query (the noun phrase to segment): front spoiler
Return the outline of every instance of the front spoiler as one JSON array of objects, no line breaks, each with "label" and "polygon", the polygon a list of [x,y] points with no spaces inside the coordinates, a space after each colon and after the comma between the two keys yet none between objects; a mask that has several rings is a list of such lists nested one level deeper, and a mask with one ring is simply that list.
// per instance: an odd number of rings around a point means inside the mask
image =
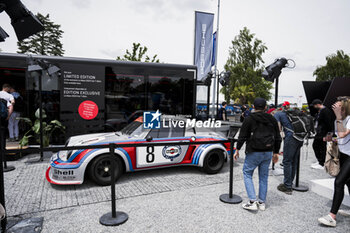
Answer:
[{"label": "front spoiler", "polygon": [[84,183],[82,182],[84,181],[69,180],[71,181],[58,180],[54,178],[53,179],[52,169],[51,171],[51,166],[49,166],[46,172],[46,178],[49,183],[57,185],[76,185]]}]

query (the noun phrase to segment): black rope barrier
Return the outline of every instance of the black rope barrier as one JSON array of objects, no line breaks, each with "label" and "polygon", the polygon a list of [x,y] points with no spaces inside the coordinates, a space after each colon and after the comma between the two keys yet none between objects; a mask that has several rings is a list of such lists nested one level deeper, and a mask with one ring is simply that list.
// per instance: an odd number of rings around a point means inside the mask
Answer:
[{"label": "black rope barrier", "polygon": [[128,220],[128,215],[124,212],[116,211],[116,202],[115,187],[116,177],[115,172],[116,166],[116,162],[114,158],[115,154],[114,153],[115,147],[116,149],[115,144],[110,143],[112,144],[109,144],[110,155],[111,165],[111,171],[110,169],[111,175],[111,205],[112,211],[101,216],[99,221],[102,225],[109,226],[115,226],[120,225],[124,223]]},{"label": "black rope barrier", "polygon": [[292,189],[296,191],[305,192],[309,190],[309,188],[308,187],[303,185],[299,185],[299,181],[300,165],[300,154],[299,152],[296,170],[295,185],[293,185]]},{"label": "black rope barrier", "polygon": [[[174,142],[156,142],[136,143],[113,143],[97,145],[81,146],[63,146],[40,148],[12,149],[7,150],[1,141],[0,145],[2,143],[0,151],[1,155],[0,164],[3,157],[6,153],[42,153],[46,151],[56,152],[64,150],[70,150],[93,149],[100,149],[109,148],[110,153],[111,165],[111,207],[112,211],[100,217],[100,223],[107,226],[112,226],[119,225],[125,223],[128,219],[128,215],[123,212],[116,211],[116,205],[115,201],[116,197],[115,192],[115,186],[116,178],[115,176],[116,162],[114,159],[115,154],[114,153],[116,148],[125,147],[144,147],[157,145],[157,146],[178,145],[189,145],[212,144],[219,144],[230,143],[230,152],[231,156],[230,161],[230,194],[227,196],[232,199],[236,198],[236,195],[232,195],[233,169],[233,146],[236,139],[231,139],[229,140],[205,141]],[[1,204],[5,207],[3,174],[2,167],[1,165],[0,172],[0,186],[1,184],[0,200]],[[4,233],[6,228],[6,218],[0,222]]]},{"label": "black rope barrier", "polygon": [[230,164],[229,183],[229,193],[224,194],[220,195],[220,200],[225,203],[232,204],[238,204],[242,202],[242,198],[240,196],[236,195],[233,194],[233,168],[234,152],[233,145],[235,141],[234,139],[230,139]]}]

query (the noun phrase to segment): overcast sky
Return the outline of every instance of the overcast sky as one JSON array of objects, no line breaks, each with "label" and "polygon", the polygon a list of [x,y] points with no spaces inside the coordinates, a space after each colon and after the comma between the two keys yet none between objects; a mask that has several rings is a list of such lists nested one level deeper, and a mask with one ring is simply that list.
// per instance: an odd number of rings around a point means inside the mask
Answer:
[{"label": "overcast sky", "polygon": [[[194,28],[194,10],[215,13],[215,21],[217,16],[217,0],[21,0],[33,13],[50,14],[51,20],[60,25],[63,31],[63,43],[65,51],[65,56],[76,57],[101,58],[113,59],[124,54],[125,50],[131,48],[133,42],[138,42],[149,48],[149,55],[157,54],[161,62],[183,64],[193,64]],[[296,61],[296,69],[284,69],[280,77],[280,101],[287,98],[282,96],[305,97],[301,81],[316,79],[311,75],[317,66],[326,64],[325,57],[341,49],[350,54],[350,32],[349,28],[350,16],[350,0],[296,0],[292,1],[274,0],[221,0],[220,17],[218,61],[218,67],[221,72],[228,56],[228,51],[232,40],[245,25],[250,30],[269,47],[263,57],[267,66],[277,58],[282,56]],[[0,24],[10,36],[0,46],[3,52],[17,52],[16,38],[8,16],[3,12],[0,16]]]}]

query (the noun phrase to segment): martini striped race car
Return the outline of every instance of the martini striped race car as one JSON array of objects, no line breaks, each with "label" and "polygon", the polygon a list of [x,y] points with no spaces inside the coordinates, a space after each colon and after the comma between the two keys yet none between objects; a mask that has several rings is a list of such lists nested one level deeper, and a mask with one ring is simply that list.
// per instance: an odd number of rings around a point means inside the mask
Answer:
[{"label": "martini striped race car", "polygon": [[[139,147],[132,147],[116,148],[114,152],[116,168],[114,171],[117,179],[125,172],[131,172],[143,170],[186,165],[199,167],[205,172],[209,174],[214,174],[219,172],[222,168],[227,158],[230,148],[230,143],[187,145],[172,145],[173,142],[208,141],[215,141],[226,140],[226,136],[209,128],[199,128],[195,126],[189,126],[176,124],[184,119],[170,118],[168,127],[161,127],[157,129],[145,129],[143,125],[142,117],[140,117],[118,132],[91,134],[75,136],[68,139],[66,146],[101,145],[112,143],[119,144],[129,144],[155,143],[155,146]],[[66,185],[73,185],[82,184],[87,176],[99,185],[106,185],[110,184],[111,174],[111,163],[109,149],[104,149],[93,149],[66,151],[61,151],[55,154],[51,157],[50,164],[46,172],[46,178],[51,184]],[[157,146],[156,143],[170,143],[166,146]]]}]

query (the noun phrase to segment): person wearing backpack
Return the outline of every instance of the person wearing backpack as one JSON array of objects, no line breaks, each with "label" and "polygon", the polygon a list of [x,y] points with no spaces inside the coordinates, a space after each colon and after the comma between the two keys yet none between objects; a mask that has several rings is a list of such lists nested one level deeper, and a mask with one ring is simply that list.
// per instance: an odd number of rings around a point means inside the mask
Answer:
[{"label": "person wearing backpack", "polygon": [[0,99],[3,99],[5,104],[6,101],[6,108],[1,108],[2,110],[1,114],[7,115],[7,117],[1,117],[4,124],[3,123],[2,127],[7,127],[8,120],[11,115],[13,111],[14,97],[10,94],[9,93],[11,86],[8,84],[3,84],[2,89],[2,91],[0,91]]},{"label": "person wearing backpack", "polygon": [[[262,98],[256,98],[254,101],[254,107],[255,111],[245,118],[241,127],[234,156],[236,160],[239,156],[239,151],[246,141],[246,155],[243,168],[244,182],[249,201],[241,206],[247,210],[265,210],[265,204],[267,193],[268,184],[269,166],[272,159],[275,164],[278,160],[278,156],[281,143],[281,139],[277,122],[273,116],[264,112],[266,108],[266,100]],[[258,200],[257,198],[252,178],[254,171],[258,166],[259,172],[259,191]]]},{"label": "person wearing backpack", "polygon": [[8,126],[9,134],[9,141],[17,141],[19,140],[18,135],[19,137],[19,131],[18,127],[19,121],[17,118],[21,116],[20,115],[23,110],[23,99],[17,91],[12,87],[10,89],[10,94],[14,97],[15,103],[13,107],[13,112],[9,118]]},{"label": "person wearing backpack", "polygon": [[280,191],[290,195],[292,194],[292,187],[293,181],[295,177],[297,164],[300,154],[300,150],[303,144],[303,138],[298,140],[295,136],[291,119],[289,116],[290,107],[290,103],[287,101],[285,101],[282,106],[283,106],[283,111],[277,112],[274,116],[277,121],[279,126],[279,130],[284,133],[283,159],[282,163],[284,172],[284,178],[283,182],[276,188]]}]

